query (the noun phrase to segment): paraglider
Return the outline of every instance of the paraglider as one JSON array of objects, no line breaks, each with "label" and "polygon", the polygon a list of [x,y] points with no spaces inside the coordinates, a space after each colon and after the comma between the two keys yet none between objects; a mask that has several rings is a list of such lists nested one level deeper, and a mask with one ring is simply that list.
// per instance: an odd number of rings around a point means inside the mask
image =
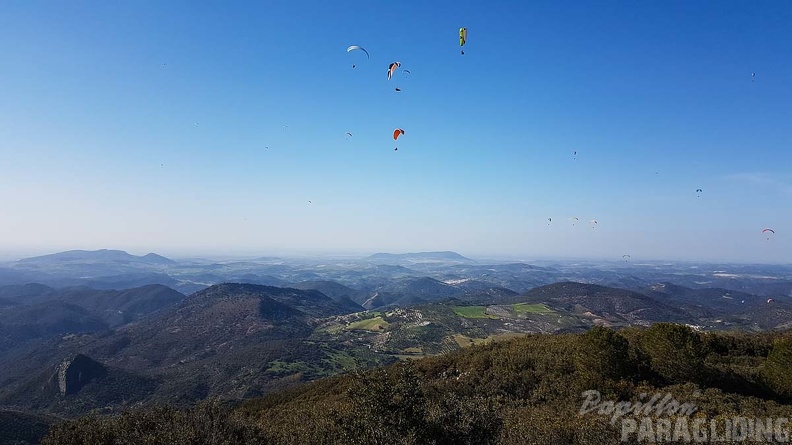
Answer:
[{"label": "paraglider", "polygon": [[401,92],[402,90],[400,88],[396,87],[395,90],[397,92]]},{"label": "paraglider", "polygon": [[[405,133],[403,129],[398,128],[396,129],[395,129],[393,133],[393,138],[395,142],[399,137]],[[398,150],[398,147],[397,147],[393,150],[396,151]]]},{"label": "paraglider", "polygon": [[590,220],[589,223],[590,224],[592,229],[594,229],[598,223],[598,221],[596,220]]},{"label": "paraglider", "polygon": [[752,74],[752,82],[756,81],[755,80],[755,76],[756,76],[755,72],[753,73]]},{"label": "paraglider", "polygon": [[396,61],[396,62],[391,63],[388,70],[387,79],[390,80],[395,70],[401,66],[401,62]]},{"label": "paraglider", "polygon": [[549,226],[552,221],[552,218],[547,218],[548,224]]},{"label": "paraglider", "polygon": [[572,225],[574,226],[576,221],[577,221],[580,219],[576,217],[570,217],[569,220],[572,221]]},{"label": "paraglider", "polygon": [[[459,39],[460,47],[462,47],[465,45],[467,37],[467,27],[463,27],[459,29]],[[464,50],[461,50],[461,54],[464,55]]]},{"label": "paraglider", "polygon": [[626,255],[623,255],[623,259],[624,259],[626,263],[628,259],[632,257],[628,254],[624,254]]},{"label": "paraglider", "polygon": [[767,300],[767,304],[773,303],[776,301],[772,298],[770,298]]},{"label": "paraglider", "polygon": [[768,234],[770,233],[772,233],[774,236],[775,232],[774,229],[768,228],[766,228],[762,230],[762,234],[768,233],[767,238],[765,239],[769,240],[771,235]]},{"label": "paraglider", "polygon": [[[366,55],[368,60],[369,59],[370,59],[369,53],[363,48],[357,45],[352,45],[347,48],[347,52],[350,52],[356,50],[360,50],[364,52]],[[353,63],[352,68],[354,68],[357,66],[354,64]]]},{"label": "paraglider", "polygon": [[404,71],[403,69],[403,73],[406,75],[412,74],[411,73],[410,71],[405,69]]},{"label": "paraglider", "polygon": [[348,139],[354,135],[350,132],[346,132],[345,135],[348,137],[345,139]]},{"label": "paraglider", "polygon": [[698,197],[700,197],[700,195],[703,191],[703,190],[699,188],[700,189],[696,189],[696,193],[698,194]]},{"label": "paraglider", "polygon": [[573,151],[573,160],[576,160],[577,151]]}]

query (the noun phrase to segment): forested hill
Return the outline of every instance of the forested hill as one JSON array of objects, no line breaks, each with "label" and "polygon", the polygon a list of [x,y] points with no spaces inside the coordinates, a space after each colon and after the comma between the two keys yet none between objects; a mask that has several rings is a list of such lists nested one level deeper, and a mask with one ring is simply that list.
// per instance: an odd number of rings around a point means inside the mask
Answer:
[{"label": "forested hill", "polygon": [[55,427],[43,443],[47,445],[145,443],[352,444],[589,444],[638,443],[635,435],[620,443],[621,423],[611,423],[609,415],[580,414],[584,391],[597,390],[603,401],[638,401],[641,394],[671,394],[677,402],[695,404],[695,415],[715,419],[737,416],[752,418],[792,418],[792,333],[700,333],[680,324],[658,323],[647,329],[629,328],[617,332],[600,326],[584,334],[530,335],[517,339],[464,349],[446,355],[399,363],[393,366],[320,380],[230,408],[211,401],[185,411],[168,408],[133,411],[121,416],[103,418],[87,417]]}]

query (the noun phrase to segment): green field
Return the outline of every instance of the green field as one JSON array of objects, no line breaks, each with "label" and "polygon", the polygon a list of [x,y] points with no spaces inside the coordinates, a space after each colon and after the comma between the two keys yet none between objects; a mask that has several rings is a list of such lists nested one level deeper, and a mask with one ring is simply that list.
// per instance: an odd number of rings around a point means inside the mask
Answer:
[{"label": "green field", "polygon": [[362,330],[374,332],[381,332],[385,330],[390,324],[386,321],[381,318],[383,317],[377,317],[368,319],[355,322],[346,327],[347,330]]},{"label": "green field", "polygon": [[456,306],[452,308],[454,313],[465,318],[477,318],[498,319],[499,317],[492,315],[486,314],[486,306]]},{"label": "green field", "polygon": [[538,304],[519,303],[511,306],[516,314],[551,314],[556,312],[545,305],[540,303]]}]

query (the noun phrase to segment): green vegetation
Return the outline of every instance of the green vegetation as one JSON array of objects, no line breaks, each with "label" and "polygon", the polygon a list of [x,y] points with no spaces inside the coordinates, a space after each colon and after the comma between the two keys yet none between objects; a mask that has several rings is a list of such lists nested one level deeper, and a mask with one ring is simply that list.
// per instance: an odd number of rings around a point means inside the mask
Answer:
[{"label": "green vegetation", "polygon": [[454,313],[465,318],[479,318],[498,319],[499,317],[492,315],[486,313],[486,306],[454,306],[452,309]]},{"label": "green vegetation", "polygon": [[373,332],[383,332],[388,327],[389,323],[380,316],[372,318],[363,320],[351,323],[345,328],[348,330],[361,330]]},{"label": "green vegetation", "polygon": [[231,410],[216,401],[208,401],[200,404],[194,408],[185,410],[168,407],[128,411],[121,415],[112,417],[85,416],[77,422],[67,423],[53,429],[42,442],[43,445],[62,445],[71,444],[94,445],[129,444],[154,444],[187,445],[201,444],[214,445],[233,445],[237,444],[262,445],[269,443],[256,426],[242,421],[232,414]]},{"label": "green vegetation", "polygon": [[512,304],[513,311],[517,314],[551,314],[556,312],[545,305],[540,303],[536,304],[522,303]]},{"label": "green vegetation", "polygon": [[0,410],[0,444],[6,445],[17,444],[38,443],[41,437],[45,435],[52,424],[56,423],[60,419],[43,415],[34,414],[5,410]]},{"label": "green vegetation", "polygon": [[[610,415],[580,414],[583,391],[598,390],[603,401],[638,401],[640,394],[670,394],[681,403],[695,403],[696,415],[711,418],[738,416],[751,418],[792,417],[792,333],[700,333],[681,325],[659,323],[647,329],[630,328],[617,332],[600,326],[583,334],[533,335],[461,349],[444,355],[403,362],[383,368],[324,379],[247,402],[231,411],[211,404],[184,411],[162,408],[134,412],[112,417],[88,417],[58,425],[51,431],[44,444],[75,445],[106,445],[131,443],[374,444],[587,444],[638,443],[635,435],[621,443],[621,423],[610,424]],[[208,430],[217,431],[209,440]]]}]

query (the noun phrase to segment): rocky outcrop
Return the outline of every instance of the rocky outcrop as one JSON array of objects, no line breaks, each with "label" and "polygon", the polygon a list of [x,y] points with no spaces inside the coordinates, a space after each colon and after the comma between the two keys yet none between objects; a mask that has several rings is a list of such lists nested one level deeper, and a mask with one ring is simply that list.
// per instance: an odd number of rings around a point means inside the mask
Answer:
[{"label": "rocky outcrop", "polygon": [[78,354],[72,358],[65,360],[56,368],[56,372],[52,377],[50,382],[52,386],[56,387],[61,395],[64,396],[77,393],[87,384],[92,381],[107,375],[107,367],[82,354]]}]

